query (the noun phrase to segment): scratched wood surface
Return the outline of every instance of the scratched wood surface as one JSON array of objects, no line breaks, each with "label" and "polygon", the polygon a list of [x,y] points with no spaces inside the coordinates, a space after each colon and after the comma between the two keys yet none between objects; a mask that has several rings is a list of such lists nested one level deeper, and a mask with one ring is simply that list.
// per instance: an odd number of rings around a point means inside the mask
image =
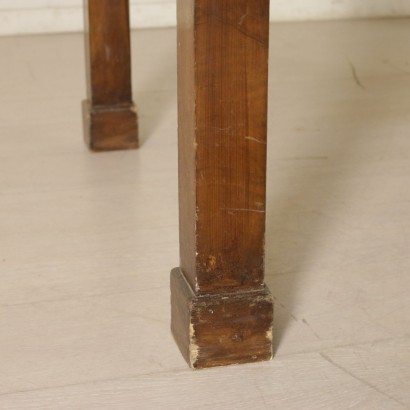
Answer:
[{"label": "scratched wood surface", "polygon": [[186,409],[190,408],[241,409],[406,409],[410,407],[410,309],[409,290],[410,174],[410,63],[409,20],[273,25],[271,43],[266,260],[266,280],[276,300],[274,340],[277,354],[273,362],[193,372],[187,368],[169,332],[169,268],[178,264],[175,32],[170,30],[133,33],[133,51],[140,64],[134,64],[134,93],[140,105],[141,150],[92,155],[82,146],[79,103],[85,92],[82,36],[77,35],[1,38],[0,91],[0,409]]},{"label": "scratched wood surface", "polygon": [[246,290],[259,288],[263,282],[264,266],[264,242],[266,187],[267,80],[268,72],[269,0],[258,0],[251,3],[245,0],[229,1],[181,1],[178,5],[179,24],[180,116],[180,219],[181,267],[192,288],[204,293],[210,293],[222,290]]},{"label": "scratched wood surface", "polygon": [[264,284],[267,132],[268,66],[269,36],[269,0],[181,0],[177,2],[178,20],[177,36],[178,52],[178,125],[180,268],[171,272],[171,328],[181,352],[192,367],[199,368],[269,360],[272,356],[272,335],[273,301],[269,291]]}]

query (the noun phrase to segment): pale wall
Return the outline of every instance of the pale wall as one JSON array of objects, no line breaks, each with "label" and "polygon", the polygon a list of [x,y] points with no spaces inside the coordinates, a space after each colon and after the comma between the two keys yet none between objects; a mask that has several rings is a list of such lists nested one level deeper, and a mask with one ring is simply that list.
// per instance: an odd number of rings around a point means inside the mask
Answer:
[{"label": "pale wall", "polygon": [[[5,34],[53,32],[76,31],[81,30],[83,25],[82,10],[82,0],[0,0],[0,35]],[[397,17],[410,15],[410,0],[271,0],[272,7],[271,16],[273,21],[305,20],[372,17]],[[131,0],[131,15],[133,27],[161,27],[175,25],[175,0]]]}]

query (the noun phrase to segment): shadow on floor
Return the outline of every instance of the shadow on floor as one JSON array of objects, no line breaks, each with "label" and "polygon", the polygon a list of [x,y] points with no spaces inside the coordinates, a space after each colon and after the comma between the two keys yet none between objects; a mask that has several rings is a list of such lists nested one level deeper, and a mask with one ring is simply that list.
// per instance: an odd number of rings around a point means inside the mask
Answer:
[{"label": "shadow on floor", "polygon": [[[141,146],[155,133],[163,115],[171,108],[175,106],[176,92],[177,83],[176,76],[176,32],[167,30],[166,42],[164,39],[164,30],[159,29],[157,30],[138,30],[133,32],[132,55],[133,53],[133,77],[134,99],[138,108],[139,128],[139,137]],[[139,64],[142,57],[144,60],[144,64]]]},{"label": "shadow on floor", "polygon": [[[292,320],[304,320],[295,317],[294,313],[298,298],[303,289],[303,275],[307,272],[314,274],[314,267],[321,263],[321,246],[332,226],[338,200],[349,201],[349,177],[359,175],[367,147],[374,142],[374,135],[366,131],[390,120],[389,116],[402,114],[394,107],[393,99],[384,89],[382,97],[377,95],[377,90],[371,90],[371,79],[360,78],[360,66],[356,67],[353,61],[346,61],[346,77],[340,79],[316,80],[310,84],[306,81],[297,89],[294,84],[289,84],[289,93],[293,93],[293,124],[284,124],[279,115],[274,118],[270,128],[269,153],[275,153],[274,143],[285,137],[295,142],[292,149],[287,145],[286,158],[281,158],[280,154],[269,160],[266,251],[266,282],[274,295],[275,305],[274,332],[274,352],[276,353]],[[372,53],[378,59],[388,54],[389,44],[371,44]],[[303,123],[307,109],[317,115],[317,130]],[[329,53],[335,46],[330,38],[322,52]],[[300,132],[309,140],[309,144],[300,144],[301,139]],[[286,94],[286,84],[282,84],[280,95]],[[361,152],[359,162],[355,154],[359,148]],[[280,106],[280,102],[273,101],[273,106]],[[316,95],[315,100],[311,100],[311,95]]]}]

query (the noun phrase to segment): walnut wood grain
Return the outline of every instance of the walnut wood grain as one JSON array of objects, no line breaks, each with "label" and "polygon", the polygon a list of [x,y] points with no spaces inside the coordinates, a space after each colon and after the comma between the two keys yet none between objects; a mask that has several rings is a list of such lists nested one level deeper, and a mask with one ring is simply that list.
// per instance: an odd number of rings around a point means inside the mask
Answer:
[{"label": "walnut wood grain", "polygon": [[90,149],[98,151],[105,150],[138,148],[138,132],[136,111],[132,98],[129,18],[129,0],[84,0],[86,35],[85,33],[87,76],[87,87],[88,99],[83,105],[85,140]]},{"label": "walnut wood grain", "polygon": [[[269,7],[269,0],[178,0],[178,77],[179,123],[180,246],[181,250],[180,273],[187,281],[172,281],[173,303],[172,324],[174,335],[184,355],[192,367],[203,367],[266,359],[271,357],[272,301],[264,283],[264,249],[266,186],[266,161]],[[209,323],[206,332],[197,330],[207,306],[215,313],[205,320]],[[265,299],[263,312],[260,316],[250,308],[262,295]],[[192,326],[194,326],[196,344],[200,349],[194,360],[185,350],[192,350]],[[188,325],[181,318],[187,298],[189,307]],[[228,315],[223,311],[239,312],[231,319],[240,325],[233,327]],[[250,340],[257,340],[261,349],[255,355]],[[176,291],[185,283],[192,291]],[[232,338],[238,341],[229,348]],[[192,308],[201,305],[201,310]],[[249,327],[255,330],[248,334]]]}]

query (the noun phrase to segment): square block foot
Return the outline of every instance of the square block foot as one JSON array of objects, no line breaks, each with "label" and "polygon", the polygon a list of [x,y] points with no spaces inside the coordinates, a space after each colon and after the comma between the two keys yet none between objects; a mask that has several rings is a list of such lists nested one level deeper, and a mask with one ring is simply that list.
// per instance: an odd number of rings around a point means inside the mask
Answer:
[{"label": "square block foot", "polygon": [[138,148],[138,127],[136,110],[134,104],[125,105],[97,107],[93,107],[87,99],[83,104],[84,138],[87,145],[92,151],[103,151],[133,149]]},{"label": "square block foot", "polygon": [[179,267],[171,271],[171,330],[181,352],[188,363],[192,368],[201,368],[264,361],[272,359],[272,338],[273,304],[271,293],[265,284],[261,289],[241,292],[237,291],[208,294],[195,294]]}]

